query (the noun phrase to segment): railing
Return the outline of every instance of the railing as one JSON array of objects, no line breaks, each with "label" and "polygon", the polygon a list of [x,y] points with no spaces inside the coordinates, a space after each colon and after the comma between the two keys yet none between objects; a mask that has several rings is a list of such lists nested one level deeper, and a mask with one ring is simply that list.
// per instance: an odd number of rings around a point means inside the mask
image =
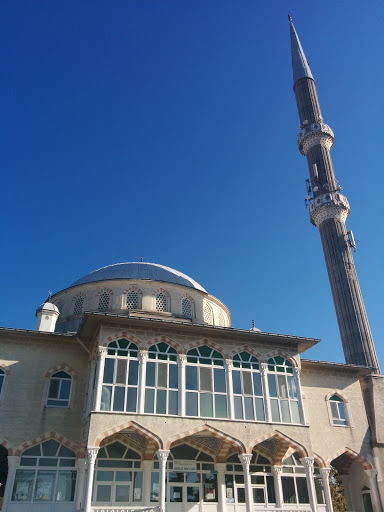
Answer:
[{"label": "railing", "polygon": [[161,511],[160,507],[143,507],[137,508],[128,506],[97,506],[95,507],[91,507],[92,512],[161,512]]}]

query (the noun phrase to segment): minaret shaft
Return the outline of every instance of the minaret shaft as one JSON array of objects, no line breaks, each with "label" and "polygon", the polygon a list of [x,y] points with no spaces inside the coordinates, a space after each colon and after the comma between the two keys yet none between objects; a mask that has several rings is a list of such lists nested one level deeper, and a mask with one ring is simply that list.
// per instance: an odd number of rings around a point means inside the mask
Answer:
[{"label": "minaret shaft", "polygon": [[336,180],[330,153],[335,138],[330,127],[323,122],[315,82],[290,17],[290,22],[294,88],[300,121],[300,131],[298,139],[299,150],[307,158],[313,194],[313,198],[310,204],[310,221],[319,228],[330,283],[345,357],[347,363],[374,367],[379,371],[379,366],[369,325],[354,264],[345,223],[350,211],[348,201],[341,193]]}]

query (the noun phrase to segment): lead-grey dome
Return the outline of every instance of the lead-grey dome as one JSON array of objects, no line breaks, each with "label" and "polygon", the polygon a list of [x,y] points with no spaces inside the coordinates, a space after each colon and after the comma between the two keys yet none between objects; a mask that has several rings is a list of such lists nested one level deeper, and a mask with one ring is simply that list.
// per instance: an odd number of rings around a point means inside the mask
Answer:
[{"label": "lead-grey dome", "polygon": [[75,282],[70,286],[75,286],[93,282],[108,280],[131,279],[153,280],[177,284],[202,291],[207,293],[203,287],[195,281],[186,275],[178,271],[168,267],[152,263],[142,262],[126,262],[107,266],[94,271],[86,275]]}]

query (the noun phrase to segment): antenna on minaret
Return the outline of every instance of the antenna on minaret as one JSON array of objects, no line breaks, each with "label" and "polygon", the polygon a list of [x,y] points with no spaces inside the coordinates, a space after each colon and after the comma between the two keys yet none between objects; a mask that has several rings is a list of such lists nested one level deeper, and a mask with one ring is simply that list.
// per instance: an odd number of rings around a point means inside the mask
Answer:
[{"label": "antenna on minaret", "polygon": [[347,230],[347,234],[348,242],[349,246],[353,249],[354,253],[356,250],[356,244],[352,230],[348,231]]}]

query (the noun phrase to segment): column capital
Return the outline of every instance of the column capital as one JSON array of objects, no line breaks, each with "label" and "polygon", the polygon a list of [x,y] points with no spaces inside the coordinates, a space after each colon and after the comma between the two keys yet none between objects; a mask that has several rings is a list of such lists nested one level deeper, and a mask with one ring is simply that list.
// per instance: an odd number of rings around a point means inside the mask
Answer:
[{"label": "column capital", "polygon": [[232,359],[225,359],[225,366],[227,370],[232,370],[233,366],[233,362]]},{"label": "column capital", "polygon": [[170,453],[170,450],[157,450],[157,452],[156,452],[159,459],[162,463],[165,463],[167,460]]},{"label": "column capital", "polygon": [[331,471],[331,468],[323,467],[325,468],[320,468],[320,474],[322,475],[328,479]]},{"label": "column capital", "polygon": [[96,460],[99,449],[100,448],[95,447],[91,447],[93,448],[87,448],[86,452],[86,456],[87,464],[92,465],[94,465]]},{"label": "column capital", "polygon": [[7,457],[8,463],[8,470],[14,469],[18,467],[20,463],[21,457],[19,456],[8,455]]},{"label": "column capital", "polygon": [[108,348],[104,346],[99,346],[97,350],[97,356],[99,360],[107,355]]},{"label": "column capital", "polygon": [[146,360],[147,362],[148,356],[148,351],[144,349],[140,349],[142,350],[139,350],[140,358],[141,358],[141,362],[144,363]]},{"label": "column capital", "polygon": [[280,477],[283,471],[283,467],[281,466],[272,466],[272,471],[275,476]]},{"label": "column capital", "polygon": [[187,358],[186,354],[178,354],[179,361],[182,367],[184,367],[185,366],[187,362]]},{"label": "column capital", "polygon": [[314,458],[310,457],[304,457],[300,458],[300,462],[301,462],[305,469],[306,473],[313,473],[314,462]]},{"label": "column capital", "polygon": [[239,458],[243,467],[243,469],[248,469],[249,467],[250,462],[253,456],[253,454],[242,453],[244,454],[239,454]]},{"label": "column capital", "polygon": [[260,371],[262,375],[266,375],[268,371],[268,364],[264,362],[262,363],[260,363]]}]

